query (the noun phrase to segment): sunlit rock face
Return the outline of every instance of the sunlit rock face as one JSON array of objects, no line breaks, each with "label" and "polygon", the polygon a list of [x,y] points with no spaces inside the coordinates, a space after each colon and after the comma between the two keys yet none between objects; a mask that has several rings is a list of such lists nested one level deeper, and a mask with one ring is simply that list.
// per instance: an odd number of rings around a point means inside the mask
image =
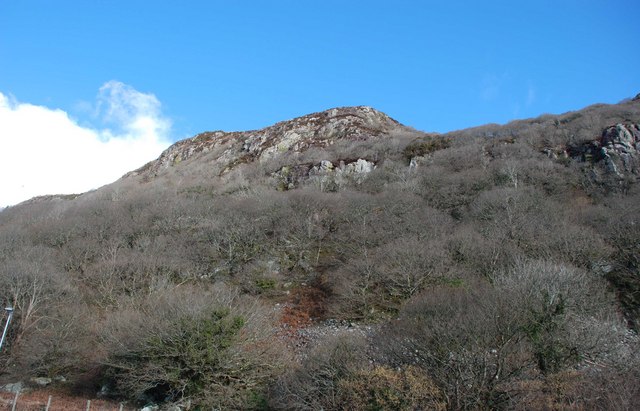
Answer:
[{"label": "sunlit rock face", "polygon": [[372,172],[376,168],[376,164],[372,161],[364,159],[358,159],[354,161],[346,161],[342,160],[335,164],[328,160],[324,160],[317,164],[300,164],[292,166],[284,166],[271,175],[277,180],[277,189],[283,191],[297,188],[299,184],[305,181],[310,181],[323,191],[334,191],[350,183],[361,183],[368,173]]},{"label": "sunlit rock face", "polygon": [[601,143],[600,154],[606,165],[609,170],[614,173],[620,175],[628,173],[638,174],[638,155],[640,147],[640,126],[636,124],[617,124],[617,125],[609,127],[604,130],[600,143]]},{"label": "sunlit rock face", "polygon": [[[218,131],[201,133],[192,138],[180,141],[168,148],[158,159],[127,175],[128,177],[140,175],[150,177],[190,159],[207,154],[213,154],[211,160],[221,166],[222,173],[227,173],[240,164],[257,161],[262,163],[276,159],[286,154],[302,153],[311,148],[326,148],[339,141],[346,142],[351,141],[355,142],[385,137],[394,132],[410,132],[414,131],[381,112],[366,106],[333,108],[332,109],[281,122],[261,130],[238,132],[228,132]],[[352,159],[329,158],[322,160],[333,164],[332,172],[362,174],[371,171],[375,166],[372,161],[357,158]],[[322,164],[309,164],[308,171]]]},{"label": "sunlit rock face", "polygon": [[600,138],[569,149],[569,153],[571,157],[586,161],[602,164],[607,172],[622,177],[629,175],[636,175],[640,173],[639,161],[640,157],[640,125],[629,123],[618,123],[604,129]]}]

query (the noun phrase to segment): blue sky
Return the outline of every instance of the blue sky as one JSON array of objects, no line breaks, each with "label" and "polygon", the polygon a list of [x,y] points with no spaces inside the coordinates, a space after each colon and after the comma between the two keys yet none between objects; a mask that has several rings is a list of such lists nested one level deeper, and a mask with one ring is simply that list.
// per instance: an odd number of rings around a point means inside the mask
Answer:
[{"label": "blue sky", "polygon": [[[9,113],[33,107],[56,112],[80,130],[90,130],[100,142],[148,138],[149,160],[168,143],[208,130],[243,130],[260,128],[282,120],[337,106],[370,105],[419,130],[443,132],[488,123],[569,111],[597,102],[614,103],[640,92],[639,26],[634,20],[640,13],[639,1],[402,1],[170,1],[62,1],[0,0],[0,102]],[[30,135],[0,128],[0,141],[28,139]],[[47,138],[65,142],[53,127]],[[133,132],[133,124],[148,124],[145,132]]]}]

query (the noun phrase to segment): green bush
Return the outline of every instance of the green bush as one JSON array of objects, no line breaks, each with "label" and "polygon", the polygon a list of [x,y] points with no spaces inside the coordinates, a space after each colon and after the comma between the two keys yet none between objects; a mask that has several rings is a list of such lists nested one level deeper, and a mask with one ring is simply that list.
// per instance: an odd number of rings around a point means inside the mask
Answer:
[{"label": "green bush", "polygon": [[425,140],[413,142],[406,146],[403,152],[404,157],[408,159],[418,156],[423,156],[434,152],[440,150],[448,148],[452,142],[449,139],[441,137],[429,137]]},{"label": "green bush", "polygon": [[268,324],[263,317],[256,321],[255,307],[245,308],[242,302],[221,294],[202,293],[196,294],[178,292],[178,298],[159,299],[140,309],[121,313],[119,318],[106,326],[105,345],[109,353],[103,363],[104,377],[114,385],[118,394],[139,403],[156,402],[174,402],[187,399],[199,406],[238,409],[242,409],[259,396],[260,390],[279,361],[284,362],[274,351],[277,345],[271,343]]},{"label": "green bush", "polygon": [[257,288],[261,291],[265,291],[274,289],[275,288],[277,284],[276,280],[268,278],[260,278],[255,280],[255,284]]}]

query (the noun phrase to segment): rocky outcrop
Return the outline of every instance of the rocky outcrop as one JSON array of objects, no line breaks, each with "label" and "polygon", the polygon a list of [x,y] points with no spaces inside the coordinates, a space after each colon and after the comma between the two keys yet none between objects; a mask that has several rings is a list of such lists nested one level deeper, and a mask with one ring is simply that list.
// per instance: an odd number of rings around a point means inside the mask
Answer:
[{"label": "rocky outcrop", "polygon": [[230,148],[234,140],[242,137],[243,133],[237,132],[228,133],[223,131],[213,131],[199,134],[191,138],[180,141],[172,145],[161,154],[159,158],[146,164],[142,167],[125,175],[125,178],[141,175],[149,177],[157,175],[162,171],[174,166],[197,155],[207,153],[212,150],[221,147]]},{"label": "rocky outcrop", "polygon": [[[223,173],[229,171],[238,164],[255,161],[263,162],[288,152],[302,152],[312,147],[327,147],[340,140],[360,141],[384,137],[395,131],[413,131],[385,114],[367,106],[333,108],[326,111],[312,114],[279,123],[261,130],[228,133],[223,131],[207,132],[179,142],[166,149],[158,159],[126,175],[125,178],[141,175],[151,177],[194,157],[207,153],[213,153],[213,161],[222,165]],[[371,166],[355,162],[356,173],[364,172]],[[350,162],[344,166],[349,167]]]},{"label": "rocky outcrop", "polygon": [[604,130],[601,140],[600,154],[608,170],[618,175],[630,173],[638,174],[638,156],[640,148],[640,127],[636,124],[617,124]]},{"label": "rocky outcrop", "polygon": [[624,124],[620,123],[608,127],[604,129],[599,139],[568,148],[566,151],[570,157],[585,162],[599,163],[603,165],[606,171],[620,177],[631,174],[640,174],[640,125],[628,123]]},{"label": "rocky outcrop", "polygon": [[363,181],[367,174],[374,170],[376,166],[375,162],[360,158],[356,160],[341,160],[334,163],[328,160],[324,160],[316,164],[300,164],[292,166],[284,166],[271,175],[276,179],[277,189],[282,191],[296,188],[302,183],[307,181],[314,184],[323,191],[335,191],[350,183],[359,184]]},{"label": "rocky outcrop", "polygon": [[327,147],[337,140],[364,140],[381,136],[395,129],[405,127],[386,115],[370,107],[360,106],[333,109],[283,122],[259,131],[247,132],[243,144],[243,151],[262,160],[270,159],[279,153],[290,151],[300,152],[310,147]]}]

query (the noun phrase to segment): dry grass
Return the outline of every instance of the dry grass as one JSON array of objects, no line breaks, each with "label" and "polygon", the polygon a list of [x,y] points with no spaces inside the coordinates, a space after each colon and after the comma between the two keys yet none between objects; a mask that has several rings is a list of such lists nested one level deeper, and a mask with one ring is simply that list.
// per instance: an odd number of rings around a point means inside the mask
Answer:
[{"label": "dry grass", "polygon": [[[90,407],[90,411],[116,411],[120,410],[120,403],[99,399],[91,399],[73,395],[64,391],[48,389],[37,389],[39,390],[27,391],[20,393],[17,406],[15,411],[40,411],[45,409],[50,395],[52,399],[49,409],[51,411],[83,411],[87,410],[87,402],[91,400]],[[15,396],[15,393],[4,392],[0,392],[0,410],[11,410]],[[135,410],[136,408],[131,406],[123,405],[123,410]]]},{"label": "dry grass", "polygon": [[290,295],[288,303],[284,307],[280,321],[287,333],[294,333],[300,329],[311,325],[313,321],[323,317],[326,309],[325,305],[327,297],[325,292],[317,287],[309,286],[303,286],[293,290]]}]

